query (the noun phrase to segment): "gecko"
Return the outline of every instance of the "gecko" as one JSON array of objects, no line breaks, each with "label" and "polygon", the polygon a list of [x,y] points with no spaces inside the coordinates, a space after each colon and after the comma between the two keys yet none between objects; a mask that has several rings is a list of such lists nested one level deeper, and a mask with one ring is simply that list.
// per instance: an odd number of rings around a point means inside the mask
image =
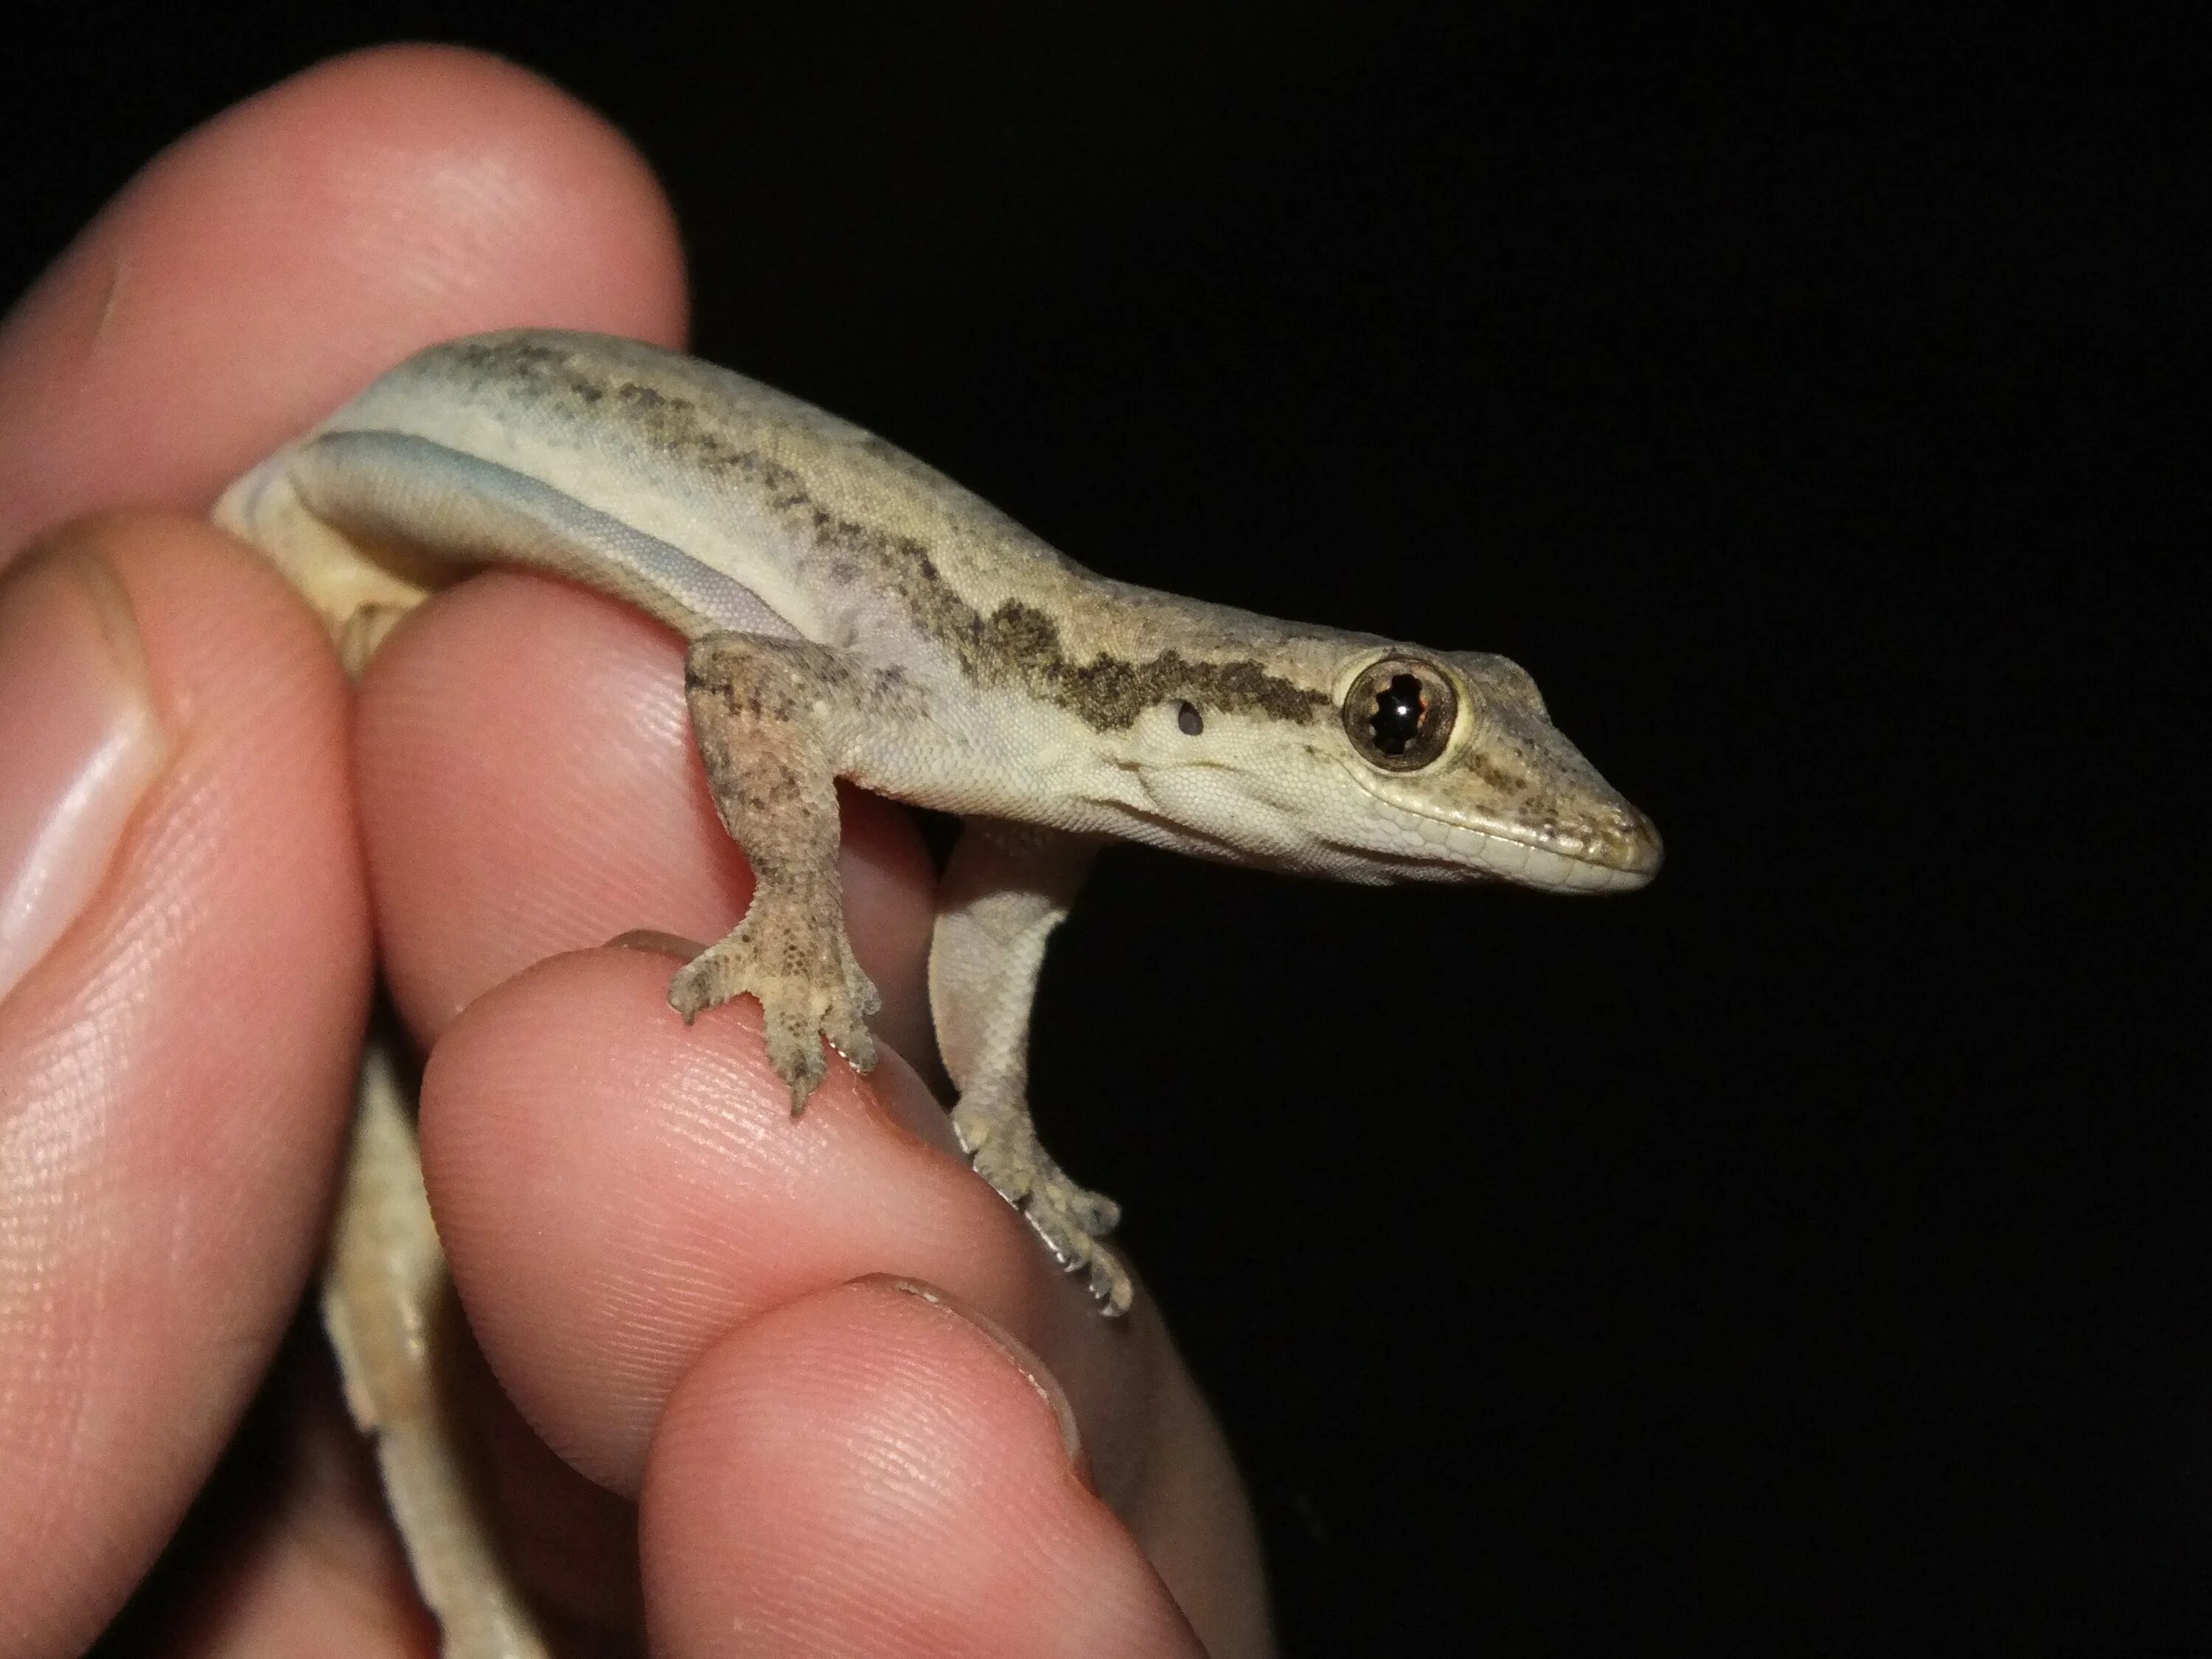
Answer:
[{"label": "gecko", "polygon": [[[270,559],[321,616],[349,672],[357,675],[392,627],[432,592],[485,565],[523,566],[624,600],[685,638],[685,698],[717,813],[751,865],[757,888],[738,926],[675,974],[667,999],[684,1021],[741,995],[759,1002],[769,1059],[799,1113],[836,1054],[864,1073],[877,1054],[867,1021],[879,1002],[847,938],[838,876],[836,780],[964,820],[943,874],[928,960],[927,989],[960,1147],[1111,1318],[1130,1307],[1132,1278],[1108,1243],[1119,1207],[1068,1177],[1040,1144],[1027,1101],[1028,1027],[1045,947],[1100,848],[1115,841],[1353,883],[1501,881],[1565,892],[1622,891],[1645,884],[1662,862],[1660,836],[1554,726],[1531,677],[1509,659],[1283,621],[1112,580],[1078,565],[987,502],[873,434],[737,374],[665,349],[604,336],[525,329],[449,341],[414,355],[225,491],[214,518]],[[407,1096],[387,1041],[368,1043],[322,1299],[351,1414],[374,1441],[390,1505],[450,1659],[527,1659],[547,1651],[437,1401],[444,1265],[423,1188]]]}]

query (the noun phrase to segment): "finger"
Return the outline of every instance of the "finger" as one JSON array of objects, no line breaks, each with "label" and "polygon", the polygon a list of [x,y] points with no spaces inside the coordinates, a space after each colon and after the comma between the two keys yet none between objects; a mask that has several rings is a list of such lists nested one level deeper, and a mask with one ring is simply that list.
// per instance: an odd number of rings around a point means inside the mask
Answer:
[{"label": "finger", "polygon": [[368,930],[345,775],[345,690],[323,638],[273,574],[195,521],[142,516],[88,526],[9,575],[0,627],[0,914],[30,921],[0,1013],[0,1560],[7,1560],[9,1630],[32,1650],[68,1651],[88,1639],[143,1569],[204,1477],[268,1358],[313,1260],[368,981]]},{"label": "finger", "polygon": [[[767,1307],[874,1270],[933,1271],[941,1281],[1012,1302],[1027,1291],[1030,1255],[1018,1248],[1019,1222],[962,1168],[940,1109],[894,1054],[868,1086],[836,1067],[798,1120],[762,1050],[758,1008],[738,1003],[687,1028],[665,1005],[668,959],[629,950],[575,953],[544,963],[480,999],[447,1031],[424,1080],[424,1165],[441,1203],[441,1231],[484,1352],[532,1421],[565,1458],[614,1490],[635,1493],[658,1414],[684,1370],[728,1328]],[[557,1210],[558,1237],[542,1230]]]},{"label": "finger", "polygon": [[[684,701],[684,642],[674,634],[616,603],[539,579],[494,572],[437,599],[386,641],[363,685],[360,744],[364,823],[379,912],[386,929],[386,971],[403,1009],[427,1040],[481,993],[538,960],[647,927],[698,942],[718,939],[741,917],[752,889],[749,866],[714,815]],[[841,797],[847,916],[863,965],[885,995],[876,1030],[894,1048],[927,1065],[931,1041],[923,981],[934,877],[908,818],[882,800],[855,793]]]},{"label": "finger", "polygon": [[457,1281],[487,1353],[508,1390],[557,1451],[596,1480],[635,1492],[659,1417],[685,1375],[722,1338],[750,1320],[868,1273],[893,1272],[938,1283],[1012,1331],[1061,1379],[1085,1437],[1098,1486],[1186,1607],[1206,1629],[1265,1639],[1251,1522],[1217,1430],[1147,1300],[1124,1322],[1103,1321],[1003,1201],[964,1167],[937,1103],[894,1056],[865,1080],[837,1067],[798,1121],[761,1051],[758,1010],[742,1001],[687,1029],[665,1009],[666,960],[617,949],[575,954],[544,963],[476,1000],[445,1032],[424,1081],[423,1154]]},{"label": "finger", "polygon": [[[295,867],[319,871],[358,896],[343,771],[298,778],[335,757],[336,705],[284,684],[304,639],[327,674],[327,650],[261,573],[213,581],[199,530],[172,527],[157,557],[133,537],[123,568],[158,714],[188,714],[189,750],[165,750],[141,799],[88,820],[100,835],[40,836],[52,814],[0,807],[0,849],[91,848],[110,854],[57,884],[40,866],[40,925],[0,945],[0,970],[23,977],[0,1013],[1,1327],[23,1335],[0,1354],[0,1467],[38,1472],[0,1494],[0,1557],[37,1568],[9,1576],[10,1632],[88,1632],[124,1593],[198,1476],[265,1350],[264,1312],[292,1299],[308,1255],[358,1018],[309,1019],[294,1004],[331,1005],[331,981],[357,981],[367,921],[286,881]],[[148,168],[0,327],[0,561],[23,528],[115,498],[198,500],[406,349],[470,328],[544,320],[672,339],[683,313],[669,216],[635,158],[605,124],[516,70],[471,54],[409,49],[365,53],[309,72],[192,134]],[[68,777],[66,700],[47,696],[30,708],[45,782]],[[171,821],[153,811],[182,752],[194,758],[180,817],[148,866],[140,842]],[[48,690],[72,683],[111,715],[106,680],[58,678],[51,654],[37,659]],[[238,1123],[258,1126],[263,1171],[240,1184]],[[10,732],[0,787],[26,787],[27,747]],[[243,722],[212,685],[267,684]],[[76,627],[45,611],[27,626],[36,640]],[[152,1317],[137,1320],[147,1285],[167,1287]],[[54,1402],[79,1396],[61,1447]],[[21,887],[0,887],[0,910],[17,921]],[[321,1085],[270,1081],[320,1066]],[[30,659],[11,642],[0,669]],[[210,665],[185,644],[228,653]],[[234,1248],[247,1227],[265,1248]]]},{"label": "finger", "polygon": [[1084,1481],[1079,1438],[1050,1377],[1032,1357],[933,1295],[878,1281],[822,1291],[752,1321],[703,1356],[673,1398],[653,1443],[640,1514],[649,1630],[656,1651],[674,1656],[726,1652],[738,1631],[749,1654],[927,1655],[1198,1656],[1199,1639],[1119,1523]]},{"label": "finger", "polygon": [[[644,1443],[676,1378],[722,1332],[757,1310],[868,1271],[905,1271],[947,1285],[1017,1330],[1065,1376],[1101,1455],[1101,1484],[1190,1604],[1257,1577],[1250,1532],[1227,1455],[1202,1401],[1149,1313],[1131,1331],[1101,1322],[1015,1217],[951,1152],[939,1106],[889,1060],[875,1073],[862,1135],[823,1150],[816,1139],[868,1100],[841,1066],[798,1124],[760,1053],[757,1009],[744,1000],[686,1031],[665,1006],[667,962],[616,957],[610,972],[627,988],[611,1007],[582,966],[558,963],[486,996],[532,961],[640,927],[711,939],[735,921],[750,889],[741,856],[714,818],[681,710],[678,646],[621,608],[531,578],[490,576],[442,598],[393,636],[364,688],[361,744],[364,811],[392,983],[425,1032],[443,1035],[424,1099],[425,1158],[457,1278],[501,1379],[562,1454],[595,1479],[634,1492]],[[847,797],[845,877],[858,949],[886,994],[890,1048],[908,1053],[924,1019],[928,872],[900,820],[865,796]],[[730,1123],[709,1133],[697,1115],[720,1112]]]},{"label": "finger", "polygon": [[434,340],[497,326],[552,322],[674,343],[684,320],[679,249],[669,210],[639,157],[603,120],[524,70],[477,53],[410,46],[365,52],[319,65],[215,118],[153,161],[74,242],[0,326],[0,558],[37,528],[115,501],[201,507],[232,477],[411,350]]}]

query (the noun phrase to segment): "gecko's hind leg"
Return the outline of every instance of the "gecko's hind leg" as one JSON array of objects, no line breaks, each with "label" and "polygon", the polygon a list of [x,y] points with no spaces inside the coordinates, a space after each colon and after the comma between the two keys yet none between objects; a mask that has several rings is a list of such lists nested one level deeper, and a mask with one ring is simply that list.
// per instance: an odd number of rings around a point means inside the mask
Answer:
[{"label": "gecko's hind leg", "polygon": [[973,819],[957,843],[944,880],[930,959],[931,1004],[944,1060],[960,1092],[952,1126],[977,1171],[1022,1213],[1066,1269],[1084,1273],[1092,1294],[1109,1317],[1127,1311],[1134,1291],[1128,1272],[1103,1240],[1121,1218],[1115,1202],[1069,1180],[1036,1136],[1027,1099],[1027,1053],[1030,1008],[1048,934],[1062,918],[1096,852],[1096,842],[1062,832]]}]

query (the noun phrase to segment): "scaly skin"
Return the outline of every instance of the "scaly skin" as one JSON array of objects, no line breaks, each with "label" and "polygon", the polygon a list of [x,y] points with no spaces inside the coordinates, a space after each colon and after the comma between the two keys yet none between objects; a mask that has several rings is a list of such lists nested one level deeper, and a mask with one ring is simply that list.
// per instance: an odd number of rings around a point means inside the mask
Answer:
[{"label": "scaly skin", "polygon": [[[688,700],[719,812],[756,869],[757,894],[739,927],[676,975],[669,998],[685,1019],[742,994],[762,1003],[770,1058],[799,1111],[826,1073],[825,1041],[863,1072],[872,1065],[875,992],[851,956],[837,879],[836,779],[971,820],[946,875],[930,962],[931,1000],[963,1146],[1110,1316],[1130,1306],[1132,1280],[1103,1241],[1119,1209],[1066,1178],[1037,1141],[1025,1094],[1029,1012],[1044,947],[1102,842],[1127,838],[1198,855],[1359,882],[1501,880],[1565,891],[1626,890],[1650,880],[1662,858],[1658,836],[1553,726],[1529,676],[1504,659],[1279,621],[1108,580],[1074,564],[981,500],[877,437],[737,374],[647,346],[599,337],[527,331],[455,341],[416,355],[231,488],[216,516],[270,556],[316,605],[356,671],[394,620],[434,587],[489,562],[533,567],[622,598],[689,638]],[[388,1200],[421,1189],[383,1084],[364,1114],[325,1304],[357,1421],[382,1436],[392,1504],[456,1659],[516,1659],[538,1640],[472,1522],[474,1497],[437,1405],[434,1354],[406,1339],[437,1298],[443,1267],[425,1206]]]}]

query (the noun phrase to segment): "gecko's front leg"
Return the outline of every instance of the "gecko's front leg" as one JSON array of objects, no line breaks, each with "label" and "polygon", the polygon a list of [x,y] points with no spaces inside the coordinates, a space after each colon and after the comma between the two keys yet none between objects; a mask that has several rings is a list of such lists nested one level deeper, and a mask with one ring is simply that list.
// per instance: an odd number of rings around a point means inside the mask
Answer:
[{"label": "gecko's front leg", "polygon": [[756,890],[739,926],[678,972],[670,987],[669,1001],[690,1023],[701,1011],[750,993],[763,1006],[768,1057],[789,1089],[794,1115],[825,1076],[824,1038],[860,1073],[872,1069],[876,1051],[866,1022],[881,999],[853,954],[845,925],[837,862],[839,821],[835,781],[843,759],[841,732],[896,690],[832,648],[802,641],[725,633],[696,640],[687,657],[686,684],[693,724],[720,817],[752,866]]},{"label": "gecko's front leg", "polygon": [[[838,817],[834,780],[916,713],[914,691],[896,673],[865,669],[831,647],[744,635],[711,635],[694,643],[686,663],[691,718],[719,813],[756,872],[756,895],[738,928],[677,974],[669,1000],[689,1020],[702,1009],[749,993],[763,1004],[769,1060],[790,1087],[795,1113],[825,1075],[824,1038],[861,1072],[872,1066],[875,1047],[864,1022],[880,1000],[854,958],[845,927],[837,867]],[[945,1066],[959,1091],[952,1126],[976,1170],[1022,1212],[1066,1268],[1081,1273],[1109,1316],[1127,1310],[1133,1291],[1127,1273],[1101,1240],[1119,1221],[1118,1206],[1070,1181],[1038,1141],[1026,1101],[1030,1012],[1048,937],[1062,918],[1098,847],[1095,838],[998,820],[970,819],[945,874],[930,958],[931,1006]]]}]

